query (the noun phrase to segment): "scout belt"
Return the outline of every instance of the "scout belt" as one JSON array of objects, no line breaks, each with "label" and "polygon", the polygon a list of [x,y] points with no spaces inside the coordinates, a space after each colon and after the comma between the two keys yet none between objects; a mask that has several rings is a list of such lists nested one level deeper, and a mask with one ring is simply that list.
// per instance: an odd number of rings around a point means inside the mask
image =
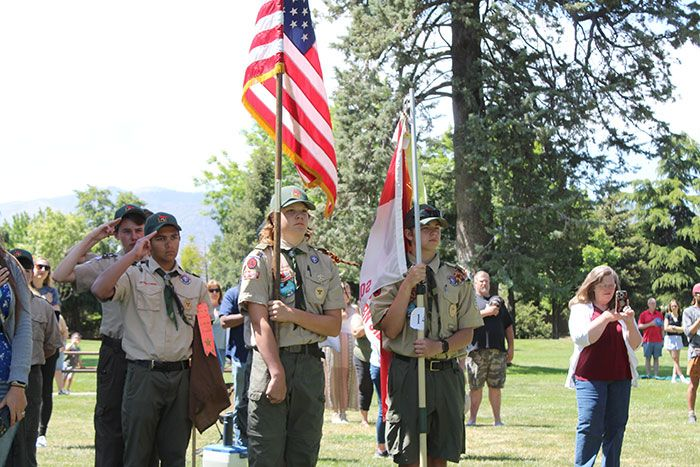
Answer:
[{"label": "scout belt", "polygon": [[190,364],[189,360],[178,361],[172,362],[166,362],[151,360],[127,360],[129,362],[148,369],[154,371],[168,372],[184,370],[189,368]]},{"label": "scout belt", "polygon": [[[450,359],[440,360],[432,360],[426,359],[425,362],[426,366],[426,370],[435,372],[436,371],[441,371],[449,369],[458,368],[458,364],[455,358]],[[410,357],[398,354],[394,354],[393,357],[403,361],[410,362],[417,362],[417,357]]]}]

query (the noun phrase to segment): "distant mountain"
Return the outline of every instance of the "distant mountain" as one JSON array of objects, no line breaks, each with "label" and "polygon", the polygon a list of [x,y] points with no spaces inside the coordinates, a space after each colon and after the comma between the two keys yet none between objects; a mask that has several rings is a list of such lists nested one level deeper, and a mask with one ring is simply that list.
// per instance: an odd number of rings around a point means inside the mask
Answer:
[{"label": "distant mountain", "polygon": [[[146,207],[154,212],[162,211],[174,214],[183,229],[183,246],[191,234],[195,237],[195,241],[201,251],[205,251],[207,247],[220,232],[216,223],[205,214],[207,208],[203,202],[205,193],[197,192],[182,192],[160,188],[145,188],[141,190],[129,190],[146,202]],[[0,203],[0,223],[5,220],[9,221],[14,214],[25,212],[32,215],[41,209],[46,207],[65,213],[73,212],[77,205],[77,198],[74,194],[55,198],[6,203]],[[110,188],[113,192],[124,191],[117,188]]]}]

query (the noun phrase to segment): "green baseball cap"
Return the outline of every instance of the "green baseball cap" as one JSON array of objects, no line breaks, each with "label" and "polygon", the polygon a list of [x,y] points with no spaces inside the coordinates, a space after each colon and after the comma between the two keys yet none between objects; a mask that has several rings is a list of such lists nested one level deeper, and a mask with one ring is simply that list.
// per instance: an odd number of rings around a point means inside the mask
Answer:
[{"label": "green baseball cap", "polygon": [[138,206],[131,204],[126,204],[121,207],[115,212],[114,219],[122,219],[126,216],[136,216],[141,218],[145,222],[146,218],[148,217],[142,208]]},{"label": "green baseball cap", "polygon": [[[305,192],[300,188],[296,186],[286,186],[281,188],[281,204],[280,208],[283,208],[295,203],[301,202],[310,210],[315,210],[315,206],[308,198]],[[273,195],[270,201],[268,212],[272,212],[274,208],[275,195]]]},{"label": "green baseball cap", "polygon": [[16,258],[23,268],[27,269],[31,269],[34,267],[34,263],[32,254],[28,251],[23,249],[13,249],[8,252]]},{"label": "green baseball cap", "polygon": [[[438,220],[441,227],[443,228],[447,228],[449,224],[443,216],[440,210],[439,210],[434,207],[427,204],[421,204],[419,207],[419,217],[421,225],[425,225],[434,220]],[[410,229],[414,227],[414,208],[411,208],[404,217],[404,229]]]},{"label": "green baseball cap", "polygon": [[166,226],[171,226],[175,227],[178,231],[182,230],[177,221],[175,217],[171,214],[163,212],[158,212],[153,214],[146,219],[144,230],[144,234],[147,235],[151,234],[153,232],[157,231]]}]

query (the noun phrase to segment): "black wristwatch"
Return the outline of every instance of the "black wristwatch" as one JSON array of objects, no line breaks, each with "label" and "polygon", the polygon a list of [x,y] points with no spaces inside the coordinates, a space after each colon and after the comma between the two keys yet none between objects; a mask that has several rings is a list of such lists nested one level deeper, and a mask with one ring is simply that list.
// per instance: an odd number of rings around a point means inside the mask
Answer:
[{"label": "black wristwatch", "polygon": [[442,351],[443,353],[447,353],[449,350],[449,342],[446,340],[445,339],[441,339],[440,341],[442,344]]}]

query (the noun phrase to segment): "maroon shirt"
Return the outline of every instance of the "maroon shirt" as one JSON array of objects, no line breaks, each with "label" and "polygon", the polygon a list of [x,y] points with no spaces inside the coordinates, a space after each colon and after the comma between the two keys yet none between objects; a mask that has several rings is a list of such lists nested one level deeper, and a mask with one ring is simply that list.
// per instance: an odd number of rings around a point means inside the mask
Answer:
[{"label": "maroon shirt", "polygon": [[[628,354],[623,336],[622,325],[618,320],[608,324],[598,340],[594,343],[584,348],[580,354],[575,373],[576,379],[586,381],[604,381],[632,379]],[[595,306],[591,319],[592,321],[603,313]]]}]

